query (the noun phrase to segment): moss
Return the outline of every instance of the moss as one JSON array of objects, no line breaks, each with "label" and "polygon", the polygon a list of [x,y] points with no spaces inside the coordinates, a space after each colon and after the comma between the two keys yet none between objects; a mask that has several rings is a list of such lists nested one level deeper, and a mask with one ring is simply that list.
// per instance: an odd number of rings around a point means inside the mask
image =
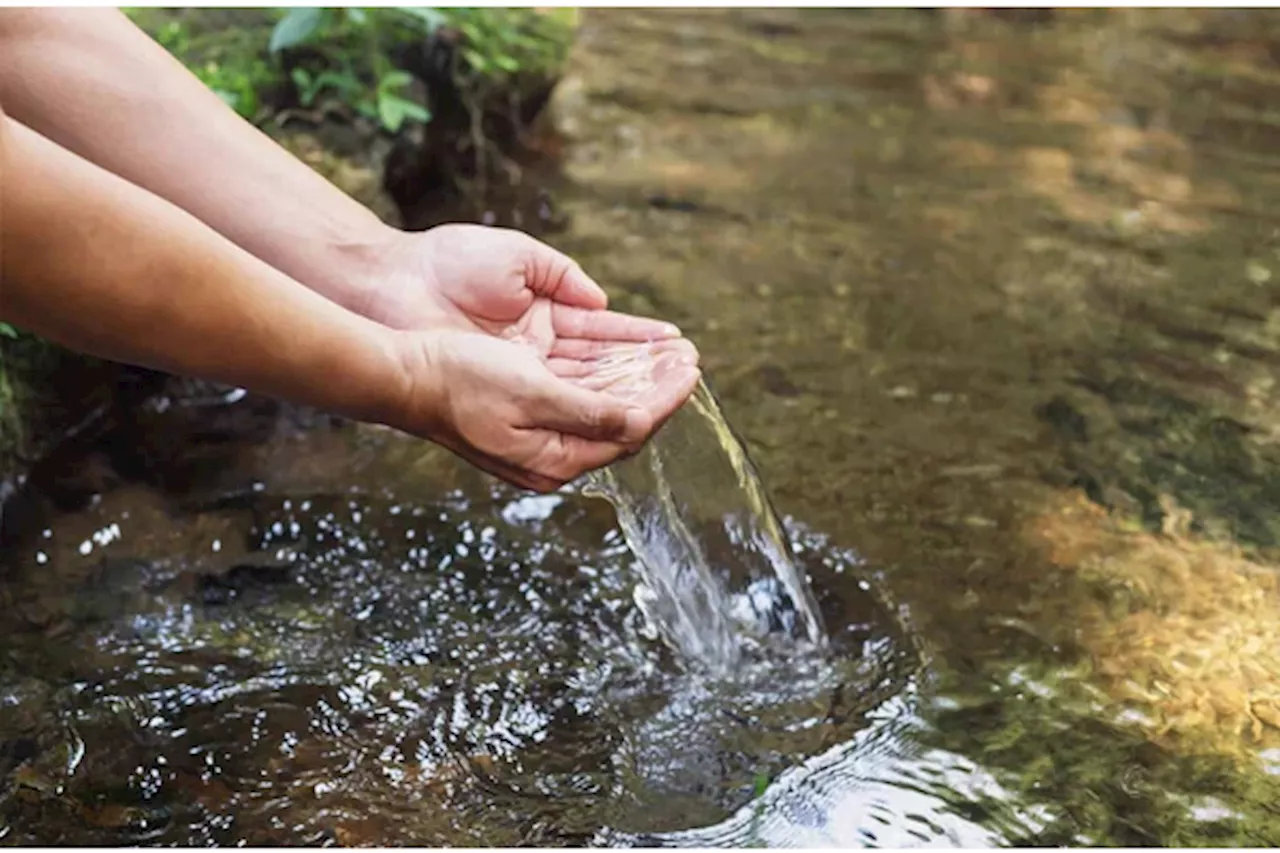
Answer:
[{"label": "moss", "polygon": [[[958,810],[990,809],[983,819],[1004,825],[1011,846],[1273,846],[1280,843],[1280,819],[1273,805],[1280,800],[1280,778],[1267,772],[1260,760],[1211,753],[1169,752],[1137,733],[1098,721],[1086,696],[1071,702],[1074,685],[1063,682],[1050,665],[1037,670],[1024,664],[987,697],[940,713],[931,721],[937,747],[955,749],[958,740],[982,755],[983,765],[994,772],[1008,795],[1007,801],[972,802],[961,799],[953,804]],[[1037,818],[1031,826],[1014,814],[1007,803],[1036,807]],[[1024,688],[1032,682],[1043,695]],[[1006,701],[1010,690],[1020,701]]]}]

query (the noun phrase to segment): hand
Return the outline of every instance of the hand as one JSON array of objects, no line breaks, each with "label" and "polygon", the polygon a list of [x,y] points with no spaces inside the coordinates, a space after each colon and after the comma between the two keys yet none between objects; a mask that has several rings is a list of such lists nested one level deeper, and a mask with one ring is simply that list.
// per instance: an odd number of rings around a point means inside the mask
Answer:
[{"label": "hand", "polygon": [[448,225],[420,234],[399,234],[382,252],[377,288],[364,313],[383,324],[403,330],[425,330],[425,334],[407,336],[409,357],[416,374],[432,378],[415,390],[417,418],[431,419],[430,426],[416,429],[484,469],[517,484],[545,491],[638,449],[689,398],[699,378],[696,349],[670,324],[608,311],[606,294],[567,256],[520,232],[470,225]]},{"label": "hand", "polygon": [[[369,295],[360,313],[395,329],[431,329],[443,323],[461,328],[484,331],[502,337],[522,337],[547,352],[552,341],[545,326],[535,322],[535,316],[554,304],[596,312],[607,309],[607,295],[570,257],[520,231],[454,223],[418,233],[387,230],[374,253],[378,259],[375,269],[366,274]],[[670,324],[630,317],[636,322],[627,340],[678,335],[678,330]],[[612,314],[614,324],[627,315]]]},{"label": "hand", "polygon": [[[685,401],[697,383],[696,352],[686,340],[672,339],[652,344],[616,344],[599,347],[602,369],[574,371],[584,360],[571,357],[542,359],[533,347],[480,332],[450,329],[425,333],[402,333],[402,359],[414,380],[408,402],[390,423],[439,443],[480,468],[519,486],[548,493],[594,468],[601,467],[635,451]],[[632,367],[628,370],[607,369],[621,358]],[[561,360],[566,366],[557,371],[550,365]],[[629,380],[619,389],[618,379]]]}]

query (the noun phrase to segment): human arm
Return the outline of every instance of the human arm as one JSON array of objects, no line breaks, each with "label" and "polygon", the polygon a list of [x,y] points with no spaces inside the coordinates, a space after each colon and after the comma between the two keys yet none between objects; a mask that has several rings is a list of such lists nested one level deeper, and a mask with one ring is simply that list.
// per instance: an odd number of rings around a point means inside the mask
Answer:
[{"label": "human arm", "polygon": [[0,101],[12,117],[70,151],[182,208],[250,253],[345,307],[360,312],[377,280],[371,269],[387,240],[396,232],[238,115],[167,52],[116,9],[51,7],[0,9]]},{"label": "human arm", "polygon": [[[637,448],[688,395],[697,372],[680,367],[681,351],[674,348],[670,378],[636,405],[591,387],[590,377],[566,368],[582,360],[579,343],[548,354],[480,332],[453,328],[399,332],[340,307],[249,254],[172,204],[68,152],[0,112],[0,317],[69,347],[108,358],[235,385],[367,421],[383,423],[442,444],[478,466],[519,485],[546,491]],[[570,323],[550,310],[538,317],[553,327]]]},{"label": "human arm", "polygon": [[[184,209],[243,248],[303,284],[357,312],[398,328],[420,328],[446,315],[475,320],[506,311],[515,291],[584,309],[605,309],[606,294],[572,259],[533,238],[512,231],[450,225],[417,235],[391,228],[233,112],[185,68],[116,9],[16,8],[0,10],[0,100],[14,117],[65,148]],[[653,323],[651,338],[667,334]]]},{"label": "human arm", "polygon": [[408,381],[401,368],[395,337],[380,325],[352,313],[304,287],[234,245],[171,204],[71,154],[16,121],[3,118],[0,145],[0,317],[71,348],[110,359],[233,384],[362,419],[383,420],[405,395]]}]

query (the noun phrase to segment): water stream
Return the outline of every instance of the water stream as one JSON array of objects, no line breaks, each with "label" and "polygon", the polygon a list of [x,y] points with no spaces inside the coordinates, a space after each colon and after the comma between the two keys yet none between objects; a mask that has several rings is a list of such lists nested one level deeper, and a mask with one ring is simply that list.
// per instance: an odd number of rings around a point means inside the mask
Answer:
[{"label": "water stream", "polygon": [[621,529],[638,560],[642,577],[636,585],[635,600],[653,630],[679,651],[682,657],[721,673],[729,671],[748,651],[760,651],[766,641],[791,640],[818,647],[826,641],[822,619],[803,569],[794,559],[791,546],[755,468],[705,382],[700,382],[693,396],[637,456],[588,475],[585,493],[606,498],[615,507]]}]

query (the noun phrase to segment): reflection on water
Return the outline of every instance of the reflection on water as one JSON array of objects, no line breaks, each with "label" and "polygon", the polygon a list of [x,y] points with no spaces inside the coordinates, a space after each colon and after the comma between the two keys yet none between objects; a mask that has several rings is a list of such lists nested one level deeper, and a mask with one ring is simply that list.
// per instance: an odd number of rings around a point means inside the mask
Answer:
[{"label": "reflection on water", "polygon": [[556,240],[611,290],[615,307],[666,316],[695,337],[720,400],[785,516],[832,641],[829,657],[744,666],[729,679],[693,678],[645,632],[631,592],[639,573],[606,502],[568,494],[537,498],[495,491],[433,450],[370,430],[248,430],[256,441],[217,441],[206,409],[188,434],[149,415],[72,466],[74,494],[7,552],[0,730],[6,841],[642,843],[1275,845],[1280,842],[1280,490],[1280,386],[1280,159],[1275,155],[1280,19],[1273,12],[1225,10],[1066,10],[1033,13],[760,10],[597,11],[585,17],[577,67],[556,105],[574,138],[563,197],[574,226]]}]

